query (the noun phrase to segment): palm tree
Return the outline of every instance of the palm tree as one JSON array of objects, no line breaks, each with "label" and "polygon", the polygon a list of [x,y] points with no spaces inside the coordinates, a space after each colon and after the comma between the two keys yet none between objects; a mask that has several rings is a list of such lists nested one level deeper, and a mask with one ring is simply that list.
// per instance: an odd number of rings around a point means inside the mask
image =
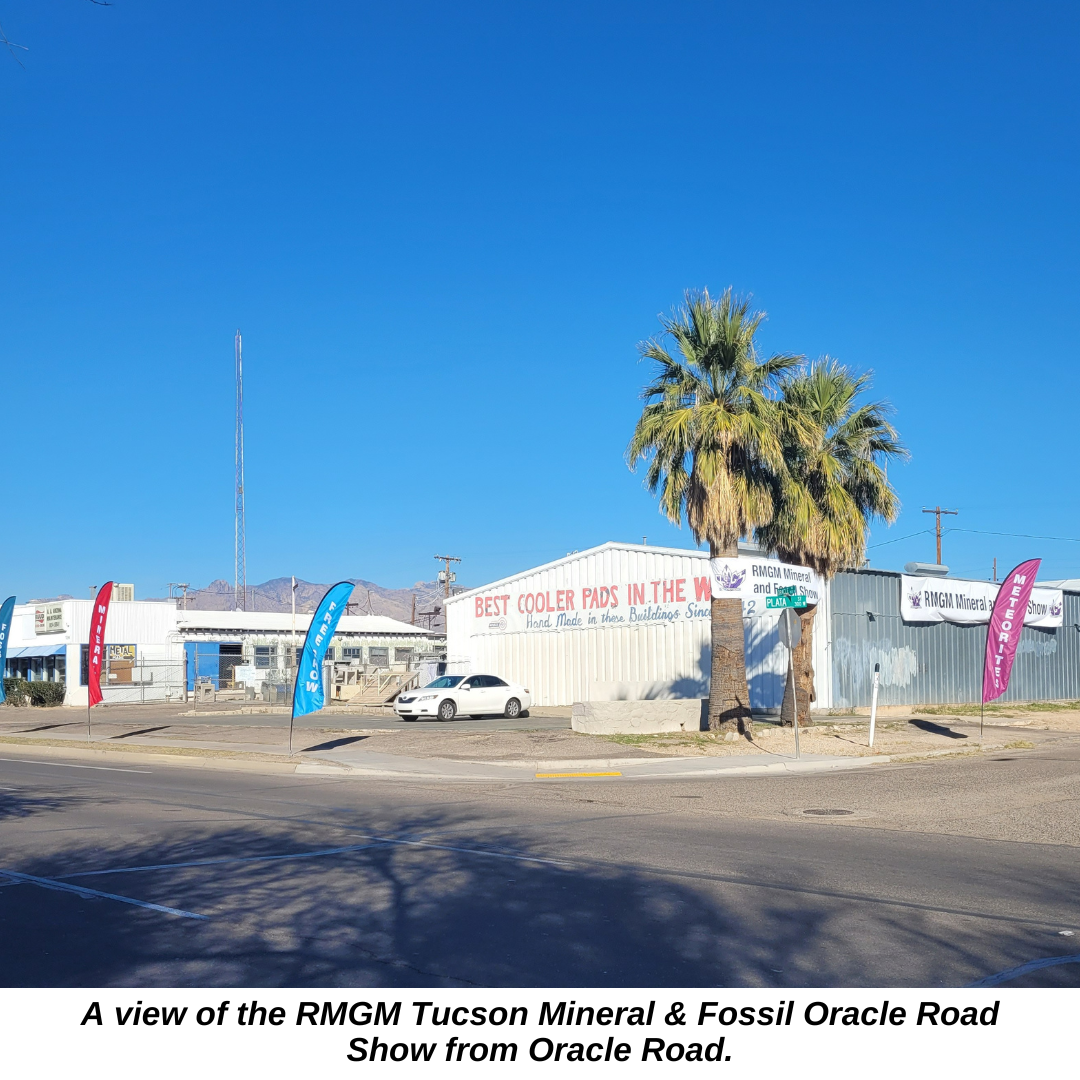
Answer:
[{"label": "palm tree", "polygon": [[[780,432],[786,469],[773,473],[774,517],[755,528],[756,540],[785,561],[808,566],[830,579],[839,569],[863,565],[868,527],[875,518],[891,524],[899,513],[899,500],[887,477],[887,462],[908,457],[887,417],[891,410],[885,402],[859,403],[859,397],[870,386],[870,374],[855,376],[847,369],[826,357],[781,381],[782,409],[800,414],[799,438],[792,437],[789,429]],[[809,706],[813,696],[812,640],[813,608],[799,609],[802,637],[794,652],[795,702],[787,685],[781,719],[793,724],[796,704],[800,723],[809,723]]]},{"label": "palm tree", "polygon": [[[717,300],[706,291],[686,293],[684,304],[669,317],[660,316],[664,334],[639,344],[641,358],[656,362],[660,368],[640,396],[646,402],[625,454],[631,470],[646,459],[646,486],[658,496],[662,514],[679,526],[684,515],[697,543],[708,542],[711,557],[736,557],[738,540],[772,520],[776,472],[784,468],[784,438],[798,440],[799,413],[778,409],[775,394],[781,374],[801,361],[800,357],[777,354],[762,360],[755,347],[755,335],[765,315],[749,310],[749,300],[733,296],[730,288]],[[751,718],[746,678],[741,599],[713,599],[711,603],[711,682],[709,704],[709,729],[735,728],[743,731]],[[666,336],[674,341],[678,356],[673,356],[661,341]]]}]

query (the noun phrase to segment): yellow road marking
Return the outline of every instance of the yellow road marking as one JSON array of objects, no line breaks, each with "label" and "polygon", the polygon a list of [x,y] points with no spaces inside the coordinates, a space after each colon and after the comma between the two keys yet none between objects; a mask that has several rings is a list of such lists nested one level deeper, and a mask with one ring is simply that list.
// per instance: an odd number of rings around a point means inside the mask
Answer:
[{"label": "yellow road marking", "polygon": [[613,776],[622,776],[621,771],[598,771],[596,772],[573,772],[539,773],[535,774],[535,778],[539,779],[554,778],[604,777]]}]

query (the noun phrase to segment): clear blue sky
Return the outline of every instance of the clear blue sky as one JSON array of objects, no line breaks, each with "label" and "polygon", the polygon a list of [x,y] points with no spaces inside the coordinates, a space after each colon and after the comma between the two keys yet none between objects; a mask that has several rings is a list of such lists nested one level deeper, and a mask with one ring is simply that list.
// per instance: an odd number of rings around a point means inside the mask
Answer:
[{"label": "clear blue sky", "polygon": [[[435,552],[463,555],[459,581],[474,585],[613,538],[692,547],[689,531],[670,528],[622,458],[646,375],[634,348],[688,287],[737,288],[766,310],[765,348],[834,357],[875,375],[875,394],[891,400],[912,461],[893,473],[905,513],[874,545],[930,527],[922,505],[959,507],[955,528],[1080,538],[1075,482],[1078,245],[1077,174],[1080,9],[1075,4],[655,3],[281,3],[1,0],[0,22],[26,67],[0,51],[0,190],[4,221],[0,289],[4,521],[0,534],[0,595],[80,594],[105,578],[136,582],[137,595],[163,595],[165,581],[233,577],[233,331],[245,339],[249,582],[292,573],[317,582],[358,575],[395,587],[433,576]],[[944,560],[966,576],[1041,554],[1046,577],[1080,575],[1080,544],[950,532]],[[870,551],[876,567],[933,558],[933,537],[924,534]]]}]

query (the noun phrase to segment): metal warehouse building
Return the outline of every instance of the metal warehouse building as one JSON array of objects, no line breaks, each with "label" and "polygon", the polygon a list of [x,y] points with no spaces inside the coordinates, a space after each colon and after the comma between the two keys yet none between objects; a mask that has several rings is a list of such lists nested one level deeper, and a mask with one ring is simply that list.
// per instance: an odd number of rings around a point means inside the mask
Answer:
[{"label": "metal warehouse building", "polygon": [[[700,698],[708,695],[710,672],[710,566],[707,552],[612,542],[452,597],[446,602],[448,670],[492,672],[529,687],[536,705],[569,705],[576,701],[663,698]],[[815,709],[868,707],[874,666],[880,664],[880,702],[884,705],[976,702],[980,692],[987,619],[969,625],[929,620],[930,612],[904,609],[903,598],[921,579],[895,572],[864,570],[840,573],[824,587],[814,617]],[[1069,591],[1077,582],[1039,583],[1057,589],[1057,613],[1041,625],[1025,625],[1006,700],[1080,699],[1080,591]],[[788,656],[778,634],[779,612],[767,611],[744,618],[747,672],[751,706],[757,710],[777,710],[782,701]],[[941,577],[935,592],[995,591],[993,583]]]},{"label": "metal warehouse building", "polygon": [[[448,671],[494,672],[528,687],[536,705],[570,705],[573,701],[705,697],[709,688],[711,574],[707,552],[611,542],[481,588],[458,594],[446,601]],[[777,633],[780,613],[771,611],[744,620],[750,700],[755,709],[780,708],[788,654]]]},{"label": "metal warehouse building", "polygon": [[[831,611],[827,678],[817,677],[819,704],[839,708],[869,706],[874,663],[881,664],[879,702],[884,705],[969,703],[980,701],[987,622],[970,625],[905,621],[901,602],[908,576],[895,572],[863,570],[837,574],[829,591]],[[1067,588],[1080,583],[1042,582],[1042,586],[1062,588],[1063,611],[1056,626],[1024,626],[1005,701],[1080,700],[1080,594]],[[943,587],[956,579],[942,578]]]}]

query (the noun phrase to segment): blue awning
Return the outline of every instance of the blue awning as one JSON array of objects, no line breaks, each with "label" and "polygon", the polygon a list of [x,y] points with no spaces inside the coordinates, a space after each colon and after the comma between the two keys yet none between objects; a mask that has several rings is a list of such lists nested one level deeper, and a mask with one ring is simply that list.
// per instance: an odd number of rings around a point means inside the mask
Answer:
[{"label": "blue awning", "polygon": [[67,644],[55,644],[15,648],[9,649],[7,655],[9,659],[20,657],[25,658],[35,658],[62,655],[66,653]]}]

